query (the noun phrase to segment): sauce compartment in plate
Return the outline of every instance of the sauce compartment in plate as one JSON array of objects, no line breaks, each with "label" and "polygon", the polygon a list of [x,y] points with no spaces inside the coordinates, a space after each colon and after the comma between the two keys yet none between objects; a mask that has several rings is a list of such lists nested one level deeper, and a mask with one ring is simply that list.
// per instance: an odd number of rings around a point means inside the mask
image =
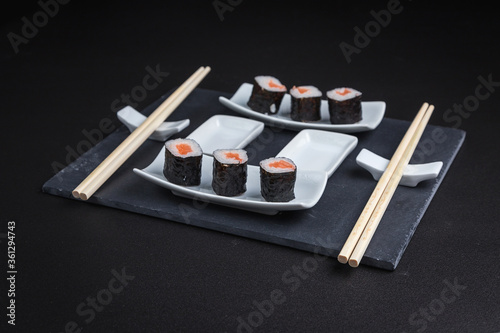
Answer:
[{"label": "sauce compartment in plate", "polygon": [[338,167],[356,146],[358,141],[357,137],[350,135],[333,132],[318,130],[305,129],[299,132],[276,156],[287,157],[293,160],[299,170],[324,171],[330,177]]}]

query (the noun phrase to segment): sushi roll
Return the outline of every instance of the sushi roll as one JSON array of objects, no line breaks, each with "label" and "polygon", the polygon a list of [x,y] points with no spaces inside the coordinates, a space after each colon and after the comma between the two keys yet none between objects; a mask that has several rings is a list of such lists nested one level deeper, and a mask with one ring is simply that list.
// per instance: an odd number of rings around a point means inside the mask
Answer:
[{"label": "sushi roll", "polygon": [[313,86],[300,86],[298,87],[294,86],[290,91],[291,99],[291,119],[293,120],[306,122],[311,121],[316,121],[321,119],[320,111],[321,103],[321,98],[322,94],[320,90]]},{"label": "sushi roll", "polygon": [[331,90],[327,92],[328,104],[330,116],[330,120],[332,124],[350,124],[358,122],[362,120],[361,93],[355,89],[342,87]]},{"label": "sushi roll", "polygon": [[278,112],[282,100],[287,90],[285,86],[276,78],[271,76],[256,76],[254,79],[254,84],[251,95],[247,104],[252,110],[265,114],[267,113],[274,114]]},{"label": "sushi roll", "polygon": [[185,186],[194,186],[199,185],[201,180],[202,150],[198,143],[194,140],[190,139],[184,139],[180,138],[167,141],[165,144],[165,160],[163,173],[167,180],[172,183]]},{"label": "sushi roll", "polygon": [[246,151],[242,149],[218,149],[213,152],[213,169],[212,188],[216,194],[224,196],[236,196],[246,192],[247,172],[247,163],[248,159]]},{"label": "sushi roll", "polygon": [[276,157],[274,158],[270,158],[263,160],[259,163],[260,167],[260,174],[261,194],[264,199],[269,202],[287,202],[293,200],[295,197],[294,188],[295,186],[297,167],[291,159],[283,157]]}]

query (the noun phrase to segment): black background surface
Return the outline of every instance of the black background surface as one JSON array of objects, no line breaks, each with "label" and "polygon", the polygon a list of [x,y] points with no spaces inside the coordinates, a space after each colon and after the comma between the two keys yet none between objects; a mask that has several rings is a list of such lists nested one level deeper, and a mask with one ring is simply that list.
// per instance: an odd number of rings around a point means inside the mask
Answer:
[{"label": "black background surface", "polygon": [[[498,13],[483,3],[443,5],[403,0],[388,24],[380,28],[348,63],[339,46],[342,42],[354,45],[357,27],[362,30],[374,20],[373,13],[387,8],[388,2],[362,4],[343,1],[308,2],[266,1],[233,1],[233,10],[224,12],[222,22],[211,1],[159,1],[88,3],[73,1],[59,7],[59,11],[15,52],[7,37],[9,33],[22,34],[24,16],[30,22],[42,8],[37,2],[17,2],[12,10],[2,10],[0,63],[3,126],[0,132],[3,156],[0,225],[3,272],[7,272],[7,221],[16,221],[16,326],[7,325],[7,283],[2,279],[2,327],[21,332],[61,332],[73,322],[84,332],[237,332],[239,319],[255,324],[242,331],[269,332],[496,332],[500,330],[498,188],[499,98],[500,82]],[[364,93],[364,100],[384,100],[387,104],[386,117],[411,120],[424,100],[437,106],[430,124],[460,128],[467,132],[466,140],[429,207],[395,272],[365,267],[353,269],[306,252],[118,210],[42,194],[41,185],[54,174],[53,163],[67,164],[68,150],[80,148],[86,139],[83,131],[97,130],[103,118],[119,125],[113,110],[114,101],[141,85],[149,67],[168,74],[134,106],[140,110],[177,85],[202,64],[213,68],[200,87],[233,93],[241,83],[258,74],[276,75],[284,82],[316,85],[321,91],[344,85],[356,87]],[[91,312],[87,301],[99,295],[104,298],[117,270],[134,277],[98,311]],[[258,313],[259,307],[278,294],[280,302]],[[481,86],[481,78],[499,83],[488,90]],[[461,114],[449,110],[466,103]]]}]

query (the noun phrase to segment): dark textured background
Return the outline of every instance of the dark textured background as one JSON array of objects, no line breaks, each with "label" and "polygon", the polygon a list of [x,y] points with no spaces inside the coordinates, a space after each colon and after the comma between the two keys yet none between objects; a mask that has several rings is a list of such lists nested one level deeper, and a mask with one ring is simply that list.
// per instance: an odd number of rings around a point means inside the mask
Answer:
[{"label": "dark textured background", "polygon": [[[474,100],[481,77],[500,83],[498,13],[485,3],[446,6],[414,1],[401,1],[402,9],[348,64],[338,45],[342,42],[353,44],[355,26],[363,29],[373,18],[370,12],[383,10],[389,2],[351,3],[344,1],[307,2],[273,1],[242,1],[220,19],[211,1],[159,1],[88,3],[73,1],[59,7],[59,12],[15,53],[6,36],[11,32],[21,34],[23,16],[31,21],[40,8],[36,1],[15,3],[12,10],[2,10],[0,54],[3,127],[0,133],[3,157],[0,232],[2,253],[6,254],[7,221],[16,221],[16,260],[18,272],[16,282],[16,326],[8,329],[21,332],[61,332],[71,320],[85,332],[235,332],[240,318],[258,321],[253,332],[351,332],[495,332],[500,331],[498,187],[497,165],[499,86],[493,86],[489,95],[462,113],[447,113],[449,109]],[[138,110],[148,105],[204,64],[213,68],[200,87],[233,93],[242,81],[261,73],[276,75],[285,82],[317,85],[322,91],[338,85],[350,85],[363,91],[366,100],[384,100],[387,104],[386,117],[410,120],[424,100],[437,106],[430,124],[459,128],[467,132],[467,138],[421,222],[396,271],[391,272],[365,267],[355,269],[297,250],[109,208],[64,199],[41,193],[41,185],[54,174],[53,161],[66,165],[67,149],[76,149],[86,138],[82,131],[97,130],[102,119],[111,119],[115,127],[119,125],[112,108],[113,101],[141,85],[148,66],[169,74],[137,104]],[[87,299],[101,295],[113,278],[112,270],[123,270],[134,278],[99,311],[81,316],[75,310],[88,310]],[[259,317],[257,304],[276,296],[275,290],[282,292],[279,304]],[[1,283],[2,308],[6,309],[6,283]],[[7,327],[5,313],[0,325]],[[305,265],[311,272],[296,269]]]}]

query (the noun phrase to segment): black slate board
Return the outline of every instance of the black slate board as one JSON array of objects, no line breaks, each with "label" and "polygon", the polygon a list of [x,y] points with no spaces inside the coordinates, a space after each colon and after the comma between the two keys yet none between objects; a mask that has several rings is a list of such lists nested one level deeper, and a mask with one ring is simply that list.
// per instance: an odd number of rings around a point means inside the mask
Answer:
[{"label": "black slate board", "polygon": [[[270,216],[209,204],[175,196],[168,190],[148,182],[133,173],[132,168],[144,168],[152,162],[162,147],[162,143],[149,140],[90,198],[89,202],[233,234],[325,255],[337,256],[376,184],[370,174],[356,164],[355,159],[361,149],[366,148],[389,159],[409,126],[410,122],[384,118],[379,127],[369,132],[355,133],[359,140],[357,146],[330,178],[325,191],[317,205],[308,210],[285,212]],[[362,260],[362,264],[389,270],[395,269],[428,206],[465,138],[465,131],[428,125],[410,163],[422,163],[442,160],[444,164],[438,178],[420,183],[416,188],[398,187],[386,212]],[[130,133],[122,126],[46,182],[42,187],[43,192],[72,199],[71,191]],[[170,117],[169,121],[190,118],[190,126],[174,137],[185,137],[212,115],[219,114],[238,115],[218,103],[218,96],[230,97],[230,94],[197,88],[178,108]],[[266,127],[262,134],[247,146],[250,157],[249,163],[256,165],[259,160],[276,155],[298,132]],[[143,110],[144,115],[149,115],[171,92]]]}]

